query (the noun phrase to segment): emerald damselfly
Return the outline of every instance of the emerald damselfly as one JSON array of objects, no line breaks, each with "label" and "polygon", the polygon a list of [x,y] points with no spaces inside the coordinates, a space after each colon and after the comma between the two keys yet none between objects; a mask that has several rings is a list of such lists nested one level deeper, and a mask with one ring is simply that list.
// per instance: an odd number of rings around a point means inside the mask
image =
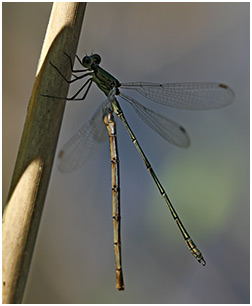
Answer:
[{"label": "emerald damselfly", "polygon": [[[119,160],[117,143],[116,124],[113,113],[121,120],[153,179],[161,195],[164,199],[192,255],[204,266],[206,263],[201,252],[196,246],[183,224],[163,187],[141,147],[127,121],[117,98],[127,101],[142,120],[152,129],[169,142],[181,147],[187,147],[190,143],[188,134],[184,128],[180,125],[144,106],[137,101],[132,97],[125,94],[122,90],[127,89],[135,90],[153,102],[176,108],[192,110],[204,110],[223,107],[231,103],[234,97],[234,93],[228,86],[221,83],[211,82],[181,83],[170,83],[162,84],[143,82],[120,83],[118,80],[100,66],[101,58],[98,54],[93,54],[89,56],[84,56],[82,60],[76,55],[78,62],[84,69],[74,69],[71,57],[65,53],[70,63],[72,74],[72,79],[68,80],[54,64],[49,62],[58,72],[67,83],[72,83],[84,78],[90,77],[72,97],[67,98],[48,95],[42,95],[49,98],[64,99],[71,101],[80,101],[85,99],[92,83],[96,83],[99,89],[103,91],[107,98],[97,109],[91,119],[82,126],[63,147],[59,154],[59,169],[63,172],[70,172],[78,168],[85,163],[94,152],[96,145],[105,141],[109,134],[112,171],[112,194],[113,212],[114,246],[116,266],[116,288],[119,290],[124,290],[124,285],[122,269],[121,250],[120,223],[121,218],[120,212]],[[84,91],[83,96],[79,97],[82,91]],[[76,73],[83,73],[77,76]]]}]

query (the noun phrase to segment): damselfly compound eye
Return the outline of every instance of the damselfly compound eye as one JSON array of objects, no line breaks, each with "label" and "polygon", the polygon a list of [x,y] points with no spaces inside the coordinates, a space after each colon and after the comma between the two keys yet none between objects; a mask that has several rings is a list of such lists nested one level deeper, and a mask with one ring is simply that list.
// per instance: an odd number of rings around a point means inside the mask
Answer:
[{"label": "damselfly compound eye", "polygon": [[98,54],[94,54],[90,57],[92,57],[93,63],[98,64],[100,64],[101,60],[101,58]]},{"label": "damselfly compound eye", "polygon": [[90,56],[85,56],[82,61],[83,66],[86,68],[90,68],[92,61]]}]

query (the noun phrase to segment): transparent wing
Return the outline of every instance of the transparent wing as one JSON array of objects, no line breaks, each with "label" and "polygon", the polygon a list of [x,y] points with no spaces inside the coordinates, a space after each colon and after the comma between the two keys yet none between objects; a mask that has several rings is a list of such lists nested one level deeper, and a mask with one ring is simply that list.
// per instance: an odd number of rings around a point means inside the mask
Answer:
[{"label": "transparent wing", "polygon": [[58,167],[61,172],[70,172],[75,170],[85,163],[92,155],[96,150],[99,144],[103,142],[107,139],[107,131],[105,125],[103,121],[103,111],[110,103],[106,99],[97,109],[92,118],[83,125],[62,148],[59,154]]},{"label": "transparent wing", "polygon": [[217,83],[208,82],[196,83],[175,83],[159,84],[144,82],[134,82],[132,83],[125,83],[121,84],[121,89],[130,89],[135,90],[152,101],[172,107],[191,110],[205,110],[209,109],[222,107],[231,103],[234,97],[233,91],[227,86],[223,84]]},{"label": "transparent wing", "polygon": [[185,147],[189,146],[190,142],[189,137],[184,128],[175,122],[172,121],[163,116],[158,114],[142,105],[133,98],[128,96],[121,92],[120,97],[127,101],[131,105],[138,115],[149,127],[155,131],[166,140],[173,144],[181,147]]}]

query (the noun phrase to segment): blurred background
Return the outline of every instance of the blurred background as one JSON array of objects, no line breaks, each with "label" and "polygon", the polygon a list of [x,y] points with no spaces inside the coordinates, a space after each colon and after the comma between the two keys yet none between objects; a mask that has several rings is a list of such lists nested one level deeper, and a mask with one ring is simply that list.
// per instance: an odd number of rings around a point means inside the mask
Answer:
[{"label": "blurred background", "polygon": [[[189,252],[163,200],[124,128],[118,119],[119,149],[121,172],[122,256],[126,291],[118,292],[115,288],[115,269],[113,243],[110,158],[108,141],[101,145],[94,156],[78,171],[68,174],[59,173],[55,161],[25,293],[24,303],[249,303],[249,66],[249,3],[88,3],[86,10],[78,51],[80,57],[93,52],[99,53],[103,59],[101,65],[122,82],[138,81],[169,82],[217,81],[227,84],[235,91],[234,103],[223,109],[193,112],[166,108],[136,96],[145,105],[181,124],[187,129],[191,139],[191,146],[187,149],[182,149],[169,144],[148,128],[126,104],[121,103],[130,124],[190,234],[204,255],[207,265],[203,268]],[[52,5],[48,3],[3,3],[3,204],[6,201],[38,61]],[[57,151],[92,114],[105,97],[94,84],[87,98],[83,103],[67,103]]]}]

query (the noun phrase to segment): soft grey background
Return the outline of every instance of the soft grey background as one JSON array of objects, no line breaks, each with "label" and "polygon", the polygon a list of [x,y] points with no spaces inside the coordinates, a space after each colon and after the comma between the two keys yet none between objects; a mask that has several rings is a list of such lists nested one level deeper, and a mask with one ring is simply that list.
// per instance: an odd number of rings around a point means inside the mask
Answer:
[{"label": "soft grey background", "polygon": [[[232,105],[222,109],[202,112],[170,109],[141,100],[157,111],[182,124],[191,136],[191,146],[187,149],[181,149],[167,143],[147,127],[126,105],[122,104],[129,122],[135,132],[189,232],[204,255],[208,265],[202,267],[190,254],[168,210],[124,129],[118,120],[119,145],[121,165],[123,264],[126,292],[117,292],[115,288],[115,272],[111,208],[110,161],[108,143],[103,144],[92,158],[79,171],[66,175],[61,174],[55,165],[53,170],[24,299],[25,303],[249,303],[249,35],[249,3],[88,3],[78,50],[79,57],[93,51],[102,55],[102,66],[123,82],[134,81],[166,82],[219,81],[228,84],[235,92],[235,99]],[[3,203],[6,199],[25,118],[27,105],[32,88],[38,60],[51,8],[51,3],[3,3]],[[93,112],[104,97],[94,85],[84,103],[67,103],[58,149]]]}]

